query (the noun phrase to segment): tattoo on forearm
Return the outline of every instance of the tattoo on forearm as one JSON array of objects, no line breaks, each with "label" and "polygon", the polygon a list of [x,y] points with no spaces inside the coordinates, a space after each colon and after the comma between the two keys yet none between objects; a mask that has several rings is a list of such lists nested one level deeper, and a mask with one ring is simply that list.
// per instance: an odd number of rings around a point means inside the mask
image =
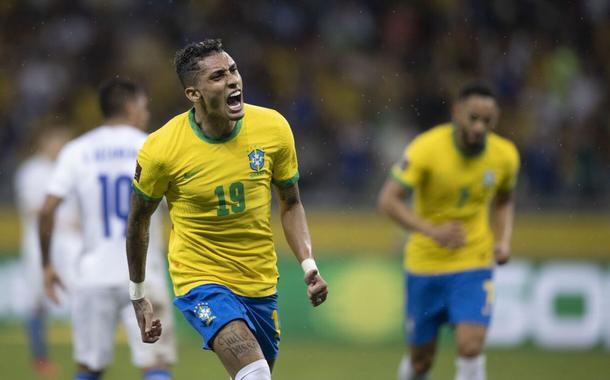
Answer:
[{"label": "tattoo on forearm", "polygon": [[216,347],[224,352],[228,352],[236,359],[245,354],[256,352],[258,349],[258,344],[252,335],[240,330],[234,326],[228,326],[229,331],[224,332],[221,336],[218,337],[214,343]]},{"label": "tattoo on forearm", "polygon": [[504,204],[512,200],[513,200],[513,195],[514,197],[513,191],[505,191],[501,192],[496,193],[496,204]]},{"label": "tattoo on forearm", "polygon": [[300,199],[300,195],[298,185],[295,184],[287,187],[278,187],[278,194],[281,200],[286,206],[291,207],[294,205],[301,203]]},{"label": "tattoo on forearm", "polygon": [[126,248],[129,266],[130,278],[135,279],[139,279],[143,276],[145,269],[146,256],[149,242],[149,228],[151,216],[157,207],[159,202],[147,201],[135,194],[132,194],[130,211],[128,219]]}]

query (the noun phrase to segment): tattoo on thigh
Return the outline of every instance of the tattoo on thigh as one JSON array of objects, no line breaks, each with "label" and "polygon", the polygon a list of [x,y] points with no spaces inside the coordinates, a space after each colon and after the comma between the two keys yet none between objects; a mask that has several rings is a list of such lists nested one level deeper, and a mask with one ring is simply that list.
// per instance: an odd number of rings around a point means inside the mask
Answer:
[{"label": "tattoo on thigh", "polygon": [[244,354],[258,351],[258,344],[252,335],[245,331],[241,331],[233,326],[229,326],[229,331],[225,332],[216,339],[215,345],[224,352],[227,352],[237,359]]}]

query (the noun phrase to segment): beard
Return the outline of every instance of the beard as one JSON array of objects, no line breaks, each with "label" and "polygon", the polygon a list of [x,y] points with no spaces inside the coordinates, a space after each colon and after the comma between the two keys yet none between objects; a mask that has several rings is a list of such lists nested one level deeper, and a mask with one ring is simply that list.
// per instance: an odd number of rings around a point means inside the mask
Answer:
[{"label": "beard", "polygon": [[465,130],[465,127],[458,125],[458,133],[459,139],[461,143],[461,148],[466,155],[471,156],[477,155],[484,151],[486,144],[486,133],[481,136],[474,136],[470,137]]},{"label": "beard", "polygon": [[474,143],[469,143],[465,145],[465,150],[468,155],[477,155],[481,153],[485,148],[485,143],[484,141],[478,142],[478,141]]}]

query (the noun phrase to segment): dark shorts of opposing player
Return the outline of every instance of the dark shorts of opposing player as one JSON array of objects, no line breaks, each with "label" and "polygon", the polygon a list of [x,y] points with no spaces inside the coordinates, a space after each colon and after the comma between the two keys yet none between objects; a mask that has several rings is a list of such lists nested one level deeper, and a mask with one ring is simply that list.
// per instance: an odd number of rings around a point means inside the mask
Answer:
[{"label": "dark shorts of opposing player", "polygon": [[493,301],[492,269],[481,269],[448,274],[434,275],[417,275],[410,273],[406,273],[406,321],[405,326],[409,344],[417,346],[425,344],[435,339],[441,326],[446,323],[453,325],[461,323],[470,323],[489,326]]},{"label": "dark shorts of opposing player", "polygon": [[183,314],[187,320],[202,336],[204,349],[211,350],[211,343],[219,331],[232,320],[243,320],[255,336],[267,360],[275,360],[279,350],[280,332],[277,308],[277,294],[266,297],[246,297],[237,295],[224,286],[215,284],[205,284],[191,289],[187,294],[175,298],[174,304]]}]

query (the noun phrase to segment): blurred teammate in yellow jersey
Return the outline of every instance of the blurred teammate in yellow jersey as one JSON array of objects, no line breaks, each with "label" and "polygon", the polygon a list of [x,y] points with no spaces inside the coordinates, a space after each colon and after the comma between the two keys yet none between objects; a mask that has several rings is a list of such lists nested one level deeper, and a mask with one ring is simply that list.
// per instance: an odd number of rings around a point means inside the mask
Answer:
[{"label": "blurred teammate in yellow jersey", "polygon": [[[434,358],[439,327],[446,322],[454,326],[458,351],[456,380],[485,380],[485,361],[482,351],[492,308],[493,296],[492,270],[494,263],[503,264],[509,260],[514,208],[513,193],[519,166],[518,152],[511,142],[491,132],[498,120],[500,110],[492,93],[486,86],[474,84],[462,88],[452,110],[452,122],[434,127],[415,138],[407,148],[401,161],[394,167],[379,196],[379,209],[404,228],[410,230],[412,234],[405,248],[406,292],[406,327],[410,348],[410,355],[405,355],[399,367],[398,380],[426,379]],[[412,192],[414,197],[413,209],[406,205],[404,201]],[[491,227],[489,221],[489,210],[492,209]]]},{"label": "blurred teammate in yellow jersey", "polygon": [[299,175],[294,141],[288,122],[276,111],[243,103],[242,80],[234,60],[223,50],[220,40],[210,40],[189,44],[177,53],[175,60],[176,70],[192,108],[174,118],[148,137],[138,155],[128,224],[127,249],[131,282],[130,293],[144,342],[154,343],[161,334],[161,325],[143,291],[149,218],[164,195],[169,205],[172,228],[169,245],[169,268],[176,296],[174,303],[203,338],[203,347],[214,351],[234,380],[271,380],[271,371],[278,352],[280,335],[276,289],[278,274],[270,224],[271,184],[277,191],[285,237],[303,269],[308,296],[314,307],[323,303],[327,295],[327,285],[318,272],[312,253],[310,236],[297,184]]}]

